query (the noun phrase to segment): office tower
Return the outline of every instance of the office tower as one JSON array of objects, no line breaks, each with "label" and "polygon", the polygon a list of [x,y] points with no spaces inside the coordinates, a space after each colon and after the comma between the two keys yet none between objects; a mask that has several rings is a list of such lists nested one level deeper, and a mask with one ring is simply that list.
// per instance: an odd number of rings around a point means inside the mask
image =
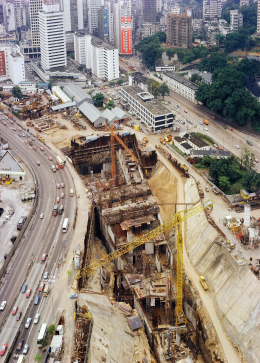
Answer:
[{"label": "office tower", "polygon": [[92,35],[94,29],[97,29],[98,27],[98,12],[100,8],[100,7],[104,5],[104,0],[88,0],[88,17],[89,31]]},{"label": "office tower", "polygon": [[237,9],[235,10],[230,10],[230,26],[231,26],[233,31],[237,31],[239,27],[242,27],[243,25],[243,15],[240,13],[239,13]]},{"label": "office tower", "polygon": [[30,16],[31,32],[32,42],[32,46],[38,46],[40,45],[39,26],[39,17],[38,13],[42,10],[42,0],[29,0],[29,10]]},{"label": "office tower", "polygon": [[108,40],[108,9],[105,7],[103,6],[102,5],[98,11],[98,31],[97,29],[98,38],[102,39],[103,40]]},{"label": "office tower", "polygon": [[131,14],[129,14],[129,7],[128,7],[126,2],[122,2],[122,3],[119,2],[115,4],[114,19],[114,30],[115,44],[118,49],[120,54],[132,54],[132,23]]},{"label": "office tower", "polygon": [[80,29],[84,29],[84,15],[83,0],[63,0],[61,3],[61,9],[64,13],[65,27],[65,32],[70,31],[76,31]]},{"label": "office tower", "polygon": [[43,9],[39,13],[39,29],[40,37],[41,59],[41,66],[44,71],[48,70],[56,67],[67,66],[66,47],[65,30],[64,17],[64,13],[59,10],[60,8],[58,3],[52,2],[47,0],[43,0]]},{"label": "office tower", "polygon": [[113,44],[114,42],[114,20],[113,7],[113,3],[112,1],[107,3],[108,15],[108,38],[109,42]]},{"label": "office tower", "polygon": [[143,2],[143,22],[146,23],[156,23],[157,19],[157,0],[142,0]]},{"label": "office tower", "polygon": [[182,14],[173,14],[169,13],[168,15],[167,13],[167,21],[166,42],[168,46],[175,47],[190,48],[192,45],[192,17]]},{"label": "office tower", "polygon": [[222,7],[221,0],[203,0],[203,19],[206,20],[216,20],[220,18],[221,17]]},{"label": "office tower", "polygon": [[156,0],[156,11],[157,13],[161,13],[162,9],[162,0]]}]

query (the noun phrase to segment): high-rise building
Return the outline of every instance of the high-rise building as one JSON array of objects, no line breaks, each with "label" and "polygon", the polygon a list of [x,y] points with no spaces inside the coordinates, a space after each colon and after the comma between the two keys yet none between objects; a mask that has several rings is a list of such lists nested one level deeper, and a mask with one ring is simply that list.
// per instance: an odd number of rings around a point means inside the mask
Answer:
[{"label": "high-rise building", "polygon": [[248,6],[250,1],[251,0],[240,0],[240,7],[243,6]]},{"label": "high-rise building", "polygon": [[20,52],[19,46],[11,43],[2,43],[0,46],[0,81],[4,81],[10,79],[14,84],[18,84],[22,81],[26,81],[25,80],[24,58]]},{"label": "high-rise building", "polygon": [[157,13],[161,13],[162,9],[162,0],[156,0],[156,11]]},{"label": "high-rise building", "polygon": [[82,29],[84,29],[84,21],[83,17],[84,13],[83,5],[84,1],[82,0],[62,0],[61,3],[61,9],[64,13],[65,25],[65,30],[66,32],[71,31],[76,31]]},{"label": "high-rise building", "polygon": [[104,0],[88,0],[88,16],[89,32],[92,34],[94,30],[94,29],[98,29],[98,12],[100,8],[100,7],[104,5]]},{"label": "high-rise building", "polygon": [[113,10],[114,12],[114,6],[112,1],[107,3],[108,15],[108,35],[109,43],[113,44],[114,42],[114,15]]},{"label": "high-rise building", "polygon": [[240,13],[239,13],[237,9],[235,10],[230,10],[230,25],[233,31],[237,31],[239,27],[242,27],[243,25],[243,15]]},{"label": "high-rise building", "polygon": [[29,10],[30,16],[31,32],[32,42],[32,46],[38,46],[38,48],[40,44],[39,27],[39,11],[43,10],[42,9],[42,0],[29,0]]},{"label": "high-rise building", "polygon": [[67,66],[66,47],[65,29],[64,18],[64,13],[60,11],[59,4],[53,0],[52,4],[50,0],[43,0],[43,9],[39,13],[39,29],[40,37],[41,59],[41,66],[44,71],[49,70],[56,67]]},{"label": "high-rise building", "polygon": [[157,19],[157,0],[143,0],[143,22],[152,23],[156,23]]},{"label": "high-rise building", "polygon": [[222,9],[222,5],[221,0],[203,0],[203,19],[206,20],[216,20],[220,18],[221,17]]},{"label": "high-rise building", "polygon": [[114,30],[115,44],[118,49],[120,54],[132,54],[132,22],[131,15],[129,12],[129,7],[128,7],[126,2],[121,3],[119,2],[115,4],[114,19]]},{"label": "high-rise building", "polygon": [[98,31],[97,29],[98,38],[108,41],[108,22],[109,21],[108,16],[108,10],[106,7],[102,6],[101,6],[98,12]]},{"label": "high-rise building", "polygon": [[185,48],[190,48],[192,45],[192,17],[182,14],[174,14],[168,13],[167,16],[167,20],[166,41],[167,45],[172,46],[170,47]]}]

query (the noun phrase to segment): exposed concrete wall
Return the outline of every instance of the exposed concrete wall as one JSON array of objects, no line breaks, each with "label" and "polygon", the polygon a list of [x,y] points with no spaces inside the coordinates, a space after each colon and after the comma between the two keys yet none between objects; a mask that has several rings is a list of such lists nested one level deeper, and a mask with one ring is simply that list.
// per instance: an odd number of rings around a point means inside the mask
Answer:
[{"label": "exposed concrete wall", "polygon": [[[243,353],[248,362],[257,363],[260,361],[260,346],[259,342],[260,330],[260,282],[254,275],[247,266],[237,262],[221,243],[221,238],[213,227],[208,223],[204,212],[202,212],[190,218],[186,223],[186,246],[192,263],[197,270],[199,274],[203,274],[213,291],[211,295],[215,303],[218,314],[227,333],[234,343]],[[185,202],[196,202],[198,199],[198,193],[195,187],[195,183],[191,178],[186,182],[185,189]]]}]

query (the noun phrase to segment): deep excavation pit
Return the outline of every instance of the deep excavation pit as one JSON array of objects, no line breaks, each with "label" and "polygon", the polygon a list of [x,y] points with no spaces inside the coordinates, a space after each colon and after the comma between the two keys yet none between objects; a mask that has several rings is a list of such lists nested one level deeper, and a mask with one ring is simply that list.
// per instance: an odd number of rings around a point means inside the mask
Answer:
[{"label": "deep excavation pit", "polygon": [[[127,317],[138,318],[141,327],[131,327],[133,337],[140,336],[138,345],[139,359],[131,362],[185,362],[218,362],[224,362],[224,357],[209,317],[203,308],[197,292],[184,274],[183,299],[183,309],[188,321],[186,328],[175,331],[176,271],[175,229],[171,229],[129,251],[108,264],[101,269],[100,278],[96,280],[96,272],[79,279],[79,288],[83,291],[89,289],[92,282],[96,284],[101,283],[101,288],[109,298],[112,304],[120,307]],[[155,228],[175,213],[176,193],[176,180],[163,164],[157,164],[156,152],[144,153],[139,147],[134,135],[127,135],[124,141],[135,155],[139,156],[140,165],[136,165],[126,151],[118,145],[116,149],[116,167],[117,175],[115,188],[111,179],[110,138],[101,138],[83,146],[73,142],[70,155],[77,170],[82,173],[82,178],[85,182],[89,197],[92,201],[92,207],[89,214],[88,228],[85,240],[85,251],[82,265],[87,265],[122,247]],[[146,337],[145,339],[142,325],[145,329]]]}]

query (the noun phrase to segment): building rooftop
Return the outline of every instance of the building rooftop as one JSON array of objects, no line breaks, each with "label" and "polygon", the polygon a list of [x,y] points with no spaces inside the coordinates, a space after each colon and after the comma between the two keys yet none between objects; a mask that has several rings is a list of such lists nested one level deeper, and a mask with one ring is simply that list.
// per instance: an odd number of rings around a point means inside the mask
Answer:
[{"label": "building rooftop", "polygon": [[119,119],[127,118],[130,116],[120,108],[116,106],[112,111]]},{"label": "building rooftop", "polygon": [[84,102],[79,106],[79,110],[93,123],[99,119],[101,116],[104,120],[104,117],[100,111],[92,104],[90,103]]},{"label": "building rooftop", "polygon": [[22,167],[21,166],[15,159],[11,154],[9,151],[5,151],[5,153],[4,151],[1,158],[0,156],[0,172],[2,171],[7,172],[8,170],[14,172],[19,172],[23,171]]},{"label": "building rooftop", "polygon": [[194,148],[191,152],[191,156],[192,155],[210,156],[228,157],[232,156],[230,151],[221,150],[217,149],[203,150],[194,150]]},{"label": "building rooftop", "polygon": [[117,49],[116,47],[110,44],[103,41],[99,38],[95,36],[92,36],[92,38],[91,43],[95,46],[99,48],[105,48],[109,50]]},{"label": "building rooftop", "polygon": [[188,142],[184,142],[180,145],[183,147],[187,150],[193,149],[192,148],[192,146],[187,143]]},{"label": "building rooftop", "polygon": [[260,88],[256,82],[248,77],[247,75],[243,74],[244,76],[244,84],[247,89],[256,97],[260,97]]},{"label": "building rooftop", "polygon": [[133,78],[134,78],[143,83],[146,83],[148,79],[148,78],[144,76],[141,72],[133,72],[133,73],[129,75]]},{"label": "building rooftop", "polygon": [[118,117],[114,114],[112,110],[106,109],[105,109],[102,114],[106,119],[110,122],[118,120]]},{"label": "building rooftop", "polygon": [[174,139],[176,141],[179,143],[185,141],[186,141],[186,139],[179,136],[175,136]]},{"label": "building rooftop", "polygon": [[63,109],[72,107],[76,106],[76,102],[72,101],[73,102],[67,102],[63,104],[61,104],[54,106],[51,107],[52,111],[57,111]]},{"label": "building rooftop", "polygon": [[151,113],[155,116],[172,114],[171,110],[170,110],[160,103],[158,100],[154,99],[147,101],[142,101],[138,95],[144,93],[144,92],[139,86],[133,85],[131,86],[126,86],[122,88],[125,91],[130,95]]},{"label": "building rooftop", "polygon": [[173,72],[165,72],[167,73],[163,73],[170,78],[171,78],[180,83],[194,90],[195,92],[198,88],[199,87],[195,84],[187,80],[186,80],[180,76],[177,75],[172,73]]},{"label": "building rooftop", "polygon": [[245,57],[245,58],[251,61],[253,60],[260,61],[260,57],[258,56],[252,56],[248,55],[246,56]]},{"label": "building rooftop", "polygon": [[189,141],[193,143],[195,145],[200,148],[209,146],[208,142],[207,144],[206,142],[195,135],[190,135],[189,137]]},{"label": "building rooftop", "polygon": [[69,84],[70,85],[66,85],[63,89],[63,92],[71,99],[72,99],[79,105],[84,101],[93,103],[93,101],[90,95],[77,85]]},{"label": "building rooftop", "polygon": [[189,76],[190,76],[194,74],[197,74],[202,78],[208,83],[211,83],[212,81],[212,73],[208,72],[201,72],[197,70],[190,70],[189,72],[188,70]]}]

